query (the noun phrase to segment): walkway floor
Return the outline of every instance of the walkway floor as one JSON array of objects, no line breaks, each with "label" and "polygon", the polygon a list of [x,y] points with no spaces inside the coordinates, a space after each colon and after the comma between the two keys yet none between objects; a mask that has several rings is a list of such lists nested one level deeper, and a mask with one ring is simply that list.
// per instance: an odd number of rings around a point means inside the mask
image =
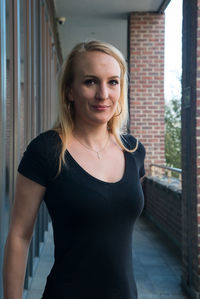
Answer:
[{"label": "walkway floor", "polygon": [[[176,249],[158,229],[148,220],[142,216],[137,222],[135,226],[133,242],[133,247],[134,269],[137,286],[138,287],[139,299],[180,299],[189,298],[183,294],[180,284],[181,270],[181,264],[180,257]],[[29,291],[25,299],[40,299],[45,283],[47,275],[52,265],[53,258],[52,231],[51,226],[49,231],[46,235],[46,242],[44,246],[40,260]]]}]

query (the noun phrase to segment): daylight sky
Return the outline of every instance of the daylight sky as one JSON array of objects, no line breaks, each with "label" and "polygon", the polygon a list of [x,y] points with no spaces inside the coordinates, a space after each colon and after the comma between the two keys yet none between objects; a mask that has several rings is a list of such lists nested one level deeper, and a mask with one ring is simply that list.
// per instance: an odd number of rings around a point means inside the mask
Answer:
[{"label": "daylight sky", "polygon": [[165,99],[167,103],[173,97],[180,97],[181,91],[181,86],[180,82],[182,67],[181,68],[182,62],[182,0],[171,0],[171,1],[165,12],[166,13],[165,44]]}]

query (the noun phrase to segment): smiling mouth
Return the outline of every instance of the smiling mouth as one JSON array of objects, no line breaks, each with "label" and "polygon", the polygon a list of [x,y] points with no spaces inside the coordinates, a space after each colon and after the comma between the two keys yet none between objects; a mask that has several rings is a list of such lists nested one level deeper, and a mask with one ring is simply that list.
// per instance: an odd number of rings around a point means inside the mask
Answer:
[{"label": "smiling mouth", "polygon": [[111,106],[103,105],[93,105],[92,107],[97,110],[105,110],[109,108]]}]

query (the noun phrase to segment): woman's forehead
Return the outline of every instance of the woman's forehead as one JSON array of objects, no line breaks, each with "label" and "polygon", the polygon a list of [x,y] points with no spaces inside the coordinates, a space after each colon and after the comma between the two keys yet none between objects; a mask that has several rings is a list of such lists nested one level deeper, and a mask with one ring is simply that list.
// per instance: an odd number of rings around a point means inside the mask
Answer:
[{"label": "woman's forehead", "polygon": [[107,73],[114,73],[115,76],[119,76],[121,72],[119,62],[112,56],[107,54],[100,51],[88,51],[78,55],[75,60],[75,73],[79,72],[86,73],[93,71],[94,72],[101,72],[103,71]]}]

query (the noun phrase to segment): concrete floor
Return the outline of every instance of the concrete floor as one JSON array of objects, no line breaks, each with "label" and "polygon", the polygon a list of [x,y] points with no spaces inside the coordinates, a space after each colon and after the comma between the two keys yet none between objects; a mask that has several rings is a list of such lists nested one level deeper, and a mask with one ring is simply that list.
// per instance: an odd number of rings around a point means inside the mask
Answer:
[{"label": "concrete floor", "polygon": [[136,225],[133,237],[133,247],[134,269],[138,291],[139,299],[170,299],[189,298],[183,292],[181,288],[181,258],[180,253],[167,237],[156,228],[150,221],[143,217],[141,217]]},{"label": "concrete floor", "polygon": [[[179,299],[190,298],[183,294],[180,284],[181,270],[181,264],[180,255],[174,246],[168,240],[150,221],[143,217],[140,217],[135,225],[133,241],[134,270],[138,291],[139,299]],[[52,226],[46,234],[46,242],[43,249],[34,278],[32,280],[30,289],[24,296],[25,299],[40,299],[43,291],[46,280],[46,277],[50,270],[53,262]]]}]

